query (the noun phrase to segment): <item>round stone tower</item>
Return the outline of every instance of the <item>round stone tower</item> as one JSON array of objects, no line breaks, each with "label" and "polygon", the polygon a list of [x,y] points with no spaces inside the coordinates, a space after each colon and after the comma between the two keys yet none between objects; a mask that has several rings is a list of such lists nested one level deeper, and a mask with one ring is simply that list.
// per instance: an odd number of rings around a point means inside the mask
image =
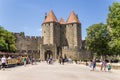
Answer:
[{"label": "round stone tower", "polygon": [[72,11],[70,14],[70,15],[67,20],[66,23],[66,36],[68,43],[69,48],[77,48],[75,47],[80,48],[82,39],[81,38],[81,24],[79,20],[77,15]]},{"label": "round stone tower", "polygon": [[43,44],[49,44],[47,45],[51,44],[54,45],[55,44],[57,46],[61,45],[60,44],[60,25],[53,11],[51,10],[45,18],[45,19],[42,25],[42,32],[43,40]]}]

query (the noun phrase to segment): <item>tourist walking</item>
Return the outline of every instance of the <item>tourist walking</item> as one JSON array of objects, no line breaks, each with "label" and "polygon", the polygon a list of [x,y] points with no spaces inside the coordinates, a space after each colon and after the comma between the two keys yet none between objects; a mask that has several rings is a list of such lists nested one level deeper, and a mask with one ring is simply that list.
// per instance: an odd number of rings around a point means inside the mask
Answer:
[{"label": "tourist walking", "polygon": [[104,61],[102,61],[101,66],[101,72],[103,69],[103,65]]},{"label": "tourist walking", "polygon": [[30,62],[32,66],[34,61],[33,58],[33,57],[30,57]]},{"label": "tourist walking", "polygon": [[62,64],[62,59],[64,58],[60,57],[59,59],[59,63]]},{"label": "tourist walking", "polygon": [[6,63],[6,57],[4,55],[1,59],[2,67],[3,70],[5,70],[6,65],[7,61]]},{"label": "tourist walking", "polygon": [[106,70],[107,63],[106,60],[103,60],[101,66],[101,71],[104,69],[105,72]]},{"label": "tourist walking", "polygon": [[93,61],[91,59],[89,63],[90,70],[92,70],[93,66]]},{"label": "tourist walking", "polygon": [[23,60],[24,62],[24,66],[26,66],[26,65],[27,60],[25,56]]},{"label": "tourist walking", "polygon": [[64,65],[65,60],[66,59],[62,58],[62,64]]},{"label": "tourist walking", "polygon": [[110,61],[107,65],[108,70],[110,73],[111,67]]},{"label": "tourist walking", "polygon": [[94,60],[93,63],[93,72],[95,70],[96,66],[96,60]]}]

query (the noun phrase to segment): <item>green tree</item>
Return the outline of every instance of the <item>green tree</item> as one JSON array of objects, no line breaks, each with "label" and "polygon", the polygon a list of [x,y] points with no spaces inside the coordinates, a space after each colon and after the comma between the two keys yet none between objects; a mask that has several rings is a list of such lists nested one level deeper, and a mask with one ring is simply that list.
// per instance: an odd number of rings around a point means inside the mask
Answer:
[{"label": "green tree", "polygon": [[8,45],[6,44],[4,39],[2,37],[0,40],[0,51],[4,51],[8,50]]},{"label": "green tree", "polygon": [[113,5],[109,7],[109,11],[107,20],[107,24],[109,27],[111,38],[111,42],[110,40],[109,44],[111,51],[115,51],[113,53],[117,55],[120,55],[120,3],[116,2],[114,3],[113,4]]},{"label": "green tree", "polygon": [[102,23],[98,24],[94,24],[87,29],[87,38],[86,36],[87,49],[92,51],[92,52],[97,54],[95,55],[101,56],[105,56],[109,54],[109,48],[108,43],[110,39],[109,33],[107,27],[107,26]]},{"label": "green tree", "polygon": [[0,51],[11,52],[12,52],[16,51],[15,40],[15,39],[14,35],[10,32],[6,30],[2,27],[0,25]]}]

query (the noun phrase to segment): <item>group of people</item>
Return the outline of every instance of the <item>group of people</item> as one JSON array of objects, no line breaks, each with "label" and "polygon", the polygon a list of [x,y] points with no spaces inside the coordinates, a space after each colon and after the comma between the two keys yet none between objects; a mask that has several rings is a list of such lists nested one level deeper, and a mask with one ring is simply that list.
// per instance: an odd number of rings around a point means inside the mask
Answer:
[{"label": "group of people", "polygon": [[49,64],[53,64],[54,60],[53,62],[53,58],[49,58],[45,61]]},{"label": "group of people", "polygon": [[36,64],[36,59],[32,57],[25,57],[23,58],[24,66],[26,66],[26,64],[33,64],[31,65]]},{"label": "group of people", "polygon": [[111,70],[111,66],[109,62],[108,64],[106,60],[103,60],[101,66],[101,71],[105,70],[103,71],[106,71],[106,67],[107,68],[109,72]]},{"label": "group of people", "polygon": [[[111,66],[109,62],[108,64],[106,60],[103,60],[100,67],[101,67],[101,71],[104,71],[102,70],[106,71],[106,67],[107,68],[109,72],[111,70]],[[92,60],[94,61],[90,60],[89,64],[86,62],[86,65],[89,65],[89,67],[90,67],[92,71],[94,71],[96,67],[96,60]]]},{"label": "group of people", "polygon": [[[5,68],[9,65],[8,60],[12,59],[9,55],[8,59],[4,54],[0,60],[0,71],[1,69],[5,70]],[[24,57],[22,58],[22,64],[24,65],[25,67],[27,63],[31,63],[33,65],[34,60],[35,62],[34,58],[30,59],[26,58],[28,57]],[[18,62],[15,64],[20,65],[18,63],[21,63],[21,62],[19,62],[19,57],[17,61],[15,62]]]},{"label": "group of people", "polygon": [[[100,67],[102,68],[100,68],[102,72],[104,70],[105,72],[107,67],[108,71],[112,70],[111,69],[111,64],[109,62],[108,64],[106,60],[103,60]],[[7,64],[7,60],[5,56],[3,54],[3,57],[1,59],[1,64],[0,69],[6,70],[5,69]],[[96,67],[96,60],[90,60],[90,62],[88,63],[86,62],[87,67],[89,64],[89,68],[90,67],[92,71],[94,71]],[[64,65],[65,59],[61,57],[59,59],[59,63]],[[49,64],[53,64],[53,58],[49,58],[48,60],[47,58],[47,63]],[[25,57],[23,59],[24,65],[25,67],[28,59]],[[34,58],[32,58],[31,60],[30,58],[30,63],[33,64],[34,60]],[[8,58],[10,59],[9,56]]]},{"label": "group of people", "polygon": [[86,62],[86,64],[87,66],[88,64],[91,69],[92,71],[93,69],[93,72],[96,67],[96,60],[92,60],[94,61],[90,60],[89,64]]}]

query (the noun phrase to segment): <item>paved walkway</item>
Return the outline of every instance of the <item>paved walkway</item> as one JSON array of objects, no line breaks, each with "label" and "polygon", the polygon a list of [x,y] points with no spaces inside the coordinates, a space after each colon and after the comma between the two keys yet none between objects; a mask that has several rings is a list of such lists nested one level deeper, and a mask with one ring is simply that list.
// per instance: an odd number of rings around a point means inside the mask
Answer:
[{"label": "paved walkway", "polygon": [[89,67],[85,66],[86,65],[70,64],[61,65],[57,63],[56,63],[52,65],[49,65],[45,63],[37,63],[37,65],[27,65],[26,67],[22,66],[11,68],[6,69],[5,71],[1,70],[0,71],[0,80],[120,80],[120,70],[113,70],[110,72],[103,72],[98,69],[100,68],[98,68],[94,71],[90,71]]}]

